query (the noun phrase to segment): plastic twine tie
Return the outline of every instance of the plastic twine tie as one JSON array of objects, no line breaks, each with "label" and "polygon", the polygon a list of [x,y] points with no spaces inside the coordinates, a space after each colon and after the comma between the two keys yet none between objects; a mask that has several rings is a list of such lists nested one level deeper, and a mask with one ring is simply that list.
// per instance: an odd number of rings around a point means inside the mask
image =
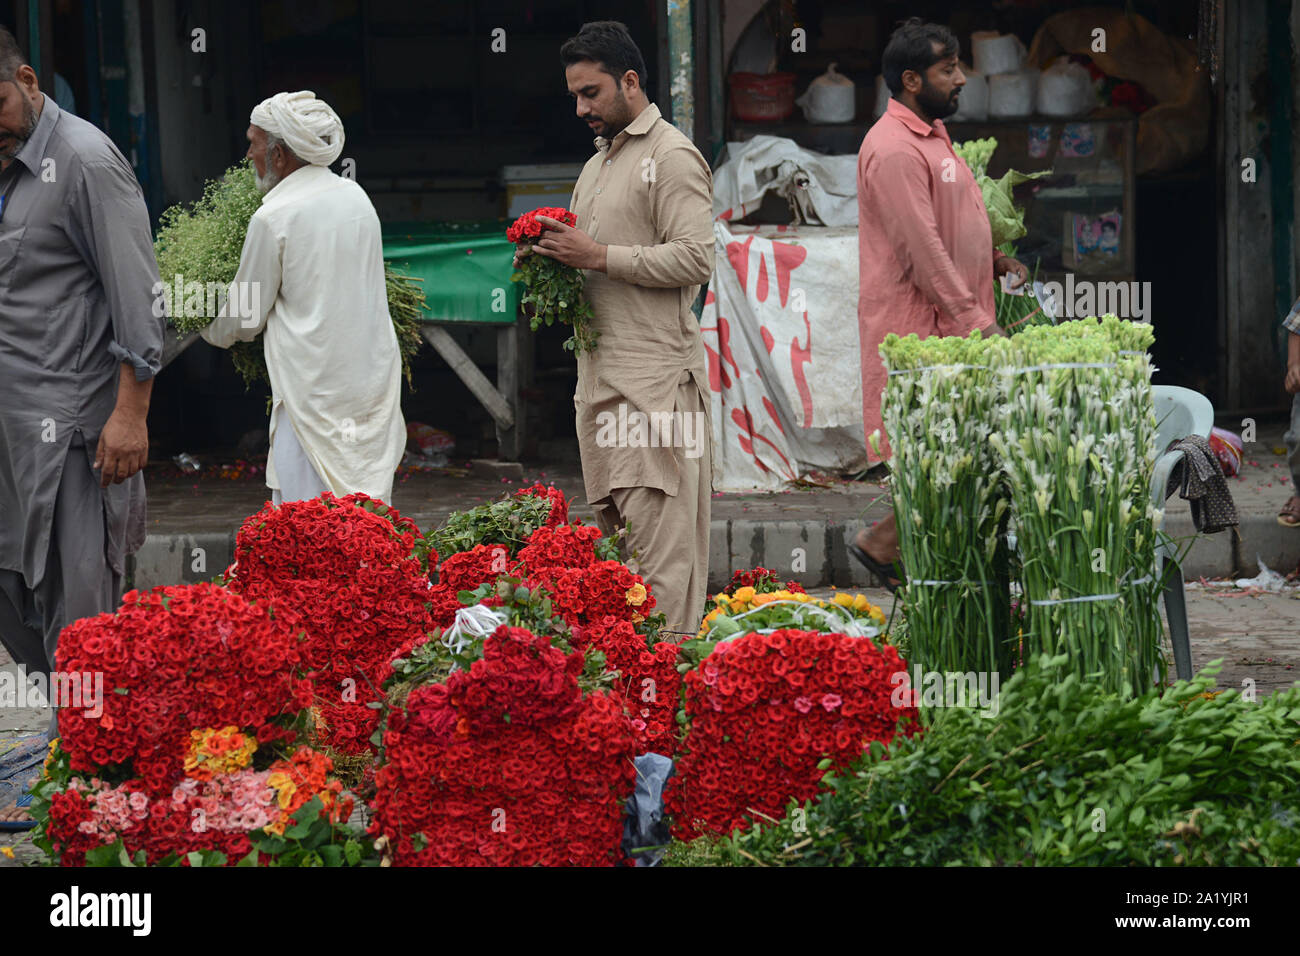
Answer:
[{"label": "plastic twine tie", "polygon": [[[1065,599],[1030,600],[1030,604],[1036,606],[1044,606],[1114,600],[1120,598],[1121,594],[1117,592],[1108,594],[1088,595]],[[1149,574],[1129,582],[1128,586],[1131,587],[1151,581],[1153,577]],[[1124,585],[1124,580],[1122,576],[1118,584]]]},{"label": "plastic twine tie", "polygon": [[978,370],[988,370],[990,366],[964,364],[960,364],[926,366],[914,368],[900,369],[890,370],[887,375],[891,376],[921,372],[942,370],[947,371]]},{"label": "plastic twine tie", "polygon": [[457,609],[452,625],[443,633],[442,642],[453,654],[458,654],[476,641],[491,635],[500,626],[506,622],[506,616],[493,608],[482,604],[478,604],[468,607]]},{"label": "plastic twine tie", "polygon": [[1117,368],[1117,363],[1051,363],[1011,369],[1009,374],[1022,374],[1030,372],[1057,369],[1085,369],[1094,368],[1098,369]]}]

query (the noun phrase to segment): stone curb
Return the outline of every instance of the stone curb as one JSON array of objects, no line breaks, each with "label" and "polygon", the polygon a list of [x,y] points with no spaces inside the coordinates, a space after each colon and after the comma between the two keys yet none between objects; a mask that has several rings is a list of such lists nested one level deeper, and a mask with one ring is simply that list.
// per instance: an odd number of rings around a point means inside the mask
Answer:
[{"label": "stone curb", "polygon": [[[708,586],[711,593],[725,586],[734,571],[763,565],[807,587],[862,587],[876,585],[867,571],[848,555],[847,547],[860,526],[860,521],[725,519],[711,522]],[[1165,530],[1182,545],[1191,547],[1182,564],[1185,580],[1258,574],[1256,555],[1272,570],[1285,574],[1300,565],[1300,529],[1283,528],[1272,518],[1244,517],[1238,530],[1198,536],[1189,516],[1177,515],[1167,521]],[[210,580],[225,570],[234,558],[234,531],[191,535],[149,535],[143,547],[127,560],[126,587],[143,588]]]}]

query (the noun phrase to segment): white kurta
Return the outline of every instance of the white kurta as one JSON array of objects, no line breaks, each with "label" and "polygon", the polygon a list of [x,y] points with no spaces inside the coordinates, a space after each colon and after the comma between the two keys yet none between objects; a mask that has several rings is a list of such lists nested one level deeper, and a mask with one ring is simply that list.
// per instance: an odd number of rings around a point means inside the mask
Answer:
[{"label": "white kurta", "polygon": [[[202,333],[204,340],[225,349],[238,340],[249,341],[264,331],[264,349],[273,396],[266,484],[277,491],[283,484],[276,467],[277,434],[290,425],[304,455],[322,482],[336,495],[358,492],[389,501],[395,470],[407,441],[400,405],[401,359],[387,304],[380,224],[370,200],[359,185],[316,165],[297,169],[268,192],[250,222],[227,307]],[[235,302],[259,306],[241,318]]]}]

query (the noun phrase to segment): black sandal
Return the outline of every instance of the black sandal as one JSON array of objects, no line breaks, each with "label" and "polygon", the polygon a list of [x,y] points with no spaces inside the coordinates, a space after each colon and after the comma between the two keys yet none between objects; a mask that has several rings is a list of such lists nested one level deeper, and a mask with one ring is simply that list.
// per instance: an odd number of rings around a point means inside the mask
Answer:
[{"label": "black sandal", "polygon": [[[892,568],[877,561],[855,544],[848,544],[848,550],[850,554],[877,577],[886,589],[893,593],[897,591],[899,584],[890,583],[890,579],[894,576]],[[900,562],[898,564],[900,575],[902,570]]]}]

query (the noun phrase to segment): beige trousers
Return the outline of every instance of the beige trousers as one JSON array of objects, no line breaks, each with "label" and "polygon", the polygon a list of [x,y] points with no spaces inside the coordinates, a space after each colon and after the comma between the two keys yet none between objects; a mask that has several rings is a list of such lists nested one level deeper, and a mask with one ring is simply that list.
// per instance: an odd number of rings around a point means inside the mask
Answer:
[{"label": "beige trousers", "polygon": [[626,525],[625,555],[636,558],[636,566],[656,600],[655,612],[664,612],[669,630],[694,637],[703,616],[703,604],[707,594],[712,470],[710,449],[706,446],[703,456],[690,459],[679,449],[680,480],[677,495],[671,496],[656,488],[640,487],[612,489],[609,496],[592,504],[602,534],[608,536]]}]

